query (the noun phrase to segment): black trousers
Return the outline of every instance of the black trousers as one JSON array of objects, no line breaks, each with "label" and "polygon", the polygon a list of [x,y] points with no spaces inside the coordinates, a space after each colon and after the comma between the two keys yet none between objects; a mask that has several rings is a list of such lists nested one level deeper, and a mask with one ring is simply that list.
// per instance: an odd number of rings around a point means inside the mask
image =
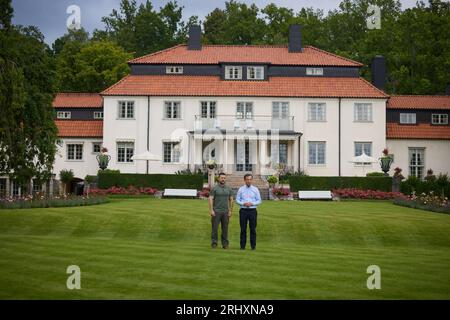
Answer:
[{"label": "black trousers", "polygon": [[240,237],[240,247],[245,249],[247,238],[247,224],[249,224],[250,232],[250,243],[252,248],[256,248],[256,237],[257,215],[257,209],[247,209],[241,208],[239,212],[240,216],[240,226],[241,230]]}]

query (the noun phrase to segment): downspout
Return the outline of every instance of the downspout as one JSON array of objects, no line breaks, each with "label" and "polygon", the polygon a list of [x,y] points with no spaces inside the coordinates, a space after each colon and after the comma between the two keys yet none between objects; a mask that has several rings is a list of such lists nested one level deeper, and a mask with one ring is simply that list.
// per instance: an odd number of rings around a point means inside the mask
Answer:
[{"label": "downspout", "polygon": [[[147,151],[149,151],[149,134],[150,116],[150,96],[148,96],[147,114]],[[146,160],[146,174],[150,173],[149,172],[149,160]]]},{"label": "downspout", "polygon": [[338,154],[338,175],[340,178],[341,174],[341,97],[339,97],[338,110],[338,151],[339,149]]},{"label": "downspout", "polygon": [[298,160],[298,170],[296,171],[300,172],[301,166],[300,164],[301,158],[300,152],[301,148],[300,141],[302,136],[301,132],[300,135],[298,137],[298,154],[297,152]]}]

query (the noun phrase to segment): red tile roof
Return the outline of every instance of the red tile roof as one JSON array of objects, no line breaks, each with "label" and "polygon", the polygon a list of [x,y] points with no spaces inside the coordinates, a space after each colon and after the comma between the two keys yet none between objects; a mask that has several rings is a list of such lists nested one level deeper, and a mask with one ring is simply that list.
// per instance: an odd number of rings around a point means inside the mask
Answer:
[{"label": "red tile roof", "polygon": [[103,121],[101,120],[82,121],[74,120],[56,120],[55,122],[58,129],[58,136],[61,137],[103,137]]},{"label": "red tile roof", "polygon": [[99,108],[103,107],[103,100],[101,95],[97,93],[58,93],[55,98],[53,102],[53,107],[58,108],[63,108],[67,107],[74,108]]},{"label": "red tile roof", "polygon": [[311,46],[305,46],[303,52],[290,53],[287,46],[253,45],[203,45],[201,50],[188,50],[186,45],[178,45],[173,47],[131,60],[129,63],[134,64],[216,64],[224,62],[249,63],[268,63],[276,65],[300,65],[323,66],[342,66],[361,67],[363,64],[319,49]]},{"label": "red tile roof", "polygon": [[388,108],[393,109],[450,109],[450,96],[436,96],[418,95],[398,95],[396,96],[391,96],[388,102]]},{"label": "red tile roof", "polygon": [[446,125],[434,125],[423,123],[416,125],[404,125],[396,123],[386,123],[386,138],[389,139],[439,139],[450,140],[450,126]]},{"label": "red tile roof", "polygon": [[102,92],[103,95],[129,95],[172,96],[254,96],[277,97],[336,97],[369,98],[389,98],[386,94],[362,78],[336,78],[314,77],[272,77],[267,81],[234,81],[222,80],[217,76],[179,76],[157,75],[129,75],[114,85]]}]

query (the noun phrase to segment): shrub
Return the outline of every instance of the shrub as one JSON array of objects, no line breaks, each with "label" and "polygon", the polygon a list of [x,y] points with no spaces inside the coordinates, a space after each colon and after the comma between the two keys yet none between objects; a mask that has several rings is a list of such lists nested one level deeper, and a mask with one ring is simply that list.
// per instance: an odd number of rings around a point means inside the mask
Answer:
[{"label": "shrub", "polygon": [[365,190],[353,188],[344,188],[342,189],[333,189],[332,192],[333,196],[336,196],[345,199],[366,199],[383,200],[394,199],[400,197],[407,197],[399,192],[388,192],[376,190]]},{"label": "shrub", "polygon": [[392,178],[384,176],[382,177],[329,177],[307,176],[294,176],[289,179],[290,189],[291,191],[296,192],[300,190],[327,190],[347,188],[354,188],[366,190],[378,190],[388,192],[392,191]]},{"label": "shrub", "polygon": [[371,173],[367,173],[366,176],[369,177],[381,177],[386,175],[382,172],[369,172]]},{"label": "shrub", "polygon": [[60,181],[64,184],[64,188],[63,192],[66,193],[67,191],[67,185],[72,182],[74,178],[74,174],[72,170],[66,170],[64,169],[60,171]]},{"label": "shrub", "polygon": [[450,202],[447,197],[435,195],[432,191],[428,194],[424,193],[418,195],[418,197],[414,191],[409,197],[405,196],[394,199],[394,204],[413,208],[431,211],[435,212],[448,213],[450,214]]},{"label": "shrub", "polygon": [[400,191],[408,196],[414,192],[418,194],[434,192],[434,194],[446,197],[450,197],[450,182],[447,175],[440,173],[438,177],[432,178],[430,174],[428,180],[422,180],[419,178],[413,176],[409,176],[406,180],[401,183],[400,187]]},{"label": "shrub", "polygon": [[90,197],[84,196],[69,196],[65,195],[61,196],[56,196],[49,198],[42,196],[35,196],[30,195],[22,197],[8,198],[0,199],[0,209],[16,209],[39,208],[61,207],[84,206],[100,204],[109,202],[108,198],[101,196]]},{"label": "shrub", "polygon": [[267,182],[270,184],[276,184],[278,182],[278,178],[275,176],[272,175],[267,178]]},{"label": "shrub", "polygon": [[99,172],[98,187],[102,189],[107,189],[114,186],[119,187],[123,187],[125,188],[131,185],[138,188],[143,187],[151,187],[160,190],[167,188],[171,188],[194,189],[201,190],[203,186],[203,180],[202,175],[196,174],[180,174],[176,175],[172,174],[131,174],[109,173]]}]

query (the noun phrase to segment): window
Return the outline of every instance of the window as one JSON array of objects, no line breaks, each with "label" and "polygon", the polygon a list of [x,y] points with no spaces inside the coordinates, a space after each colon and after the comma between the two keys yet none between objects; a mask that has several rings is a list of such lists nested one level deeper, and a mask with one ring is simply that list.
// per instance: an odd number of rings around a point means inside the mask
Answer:
[{"label": "window", "polygon": [[326,104],[324,103],[309,103],[308,106],[308,121],[326,121]]},{"label": "window", "polygon": [[324,142],[308,142],[309,158],[309,164],[314,164],[312,165],[320,164],[324,165],[325,163],[325,149],[326,143]]},{"label": "window", "polygon": [[253,115],[253,103],[251,102],[238,102],[237,104],[236,115],[236,119],[252,119]]},{"label": "window", "polygon": [[201,117],[204,118],[216,118],[216,102],[214,101],[201,101]]},{"label": "window", "polygon": [[33,179],[33,192],[34,194],[39,193],[42,191],[42,185],[38,180],[34,179]]},{"label": "window", "polygon": [[[369,156],[372,156],[372,142],[355,142],[354,145],[354,157],[362,155],[364,153]],[[369,162],[358,162],[354,164],[357,165],[371,165],[371,163]]]},{"label": "window", "polygon": [[226,66],[225,69],[225,79],[242,79],[242,67],[240,66]]},{"label": "window", "polygon": [[422,178],[423,177],[424,165],[424,152],[425,152],[424,148],[409,148],[409,163],[410,175],[415,177]]},{"label": "window", "polygon": [[67,147],[67,160],[82,160],[83,158],[83,144],[68,144]]},{"label": "window", "polygon": [[354,121],[357,122],[371,122],[372,120],[372,104],[368,103],[355,103],[354,108]]},{"label": "window", "polygon": [[178,163],[180,160],[180,143],[178,142],[164,142],[163,145],[163,157],[164,163]]},{"label": "window", "polygon": [[12,183],[12,195],[15,196],[20,196],[21,194],[21,186],[18,182],[14,181]]},{"label": "window", "polygon": [[323,68],[306,68],[306,75],[323,75]]},{"label": "window", "polygon": [[134,161],[130,158],[134,155],[134,142],[118,142],[117,145],[117,162],[120,163],[131,163]]},{"label": "window", "polygon": [[94,114],[94,119],[103,119],[103,111],[95,111]]},{"label": "window", "polygon": [[260,66],[251,66],[247,67],[247,79],[254,80],[263,80],[264,78],[264,67]]},{"label": "window", "polygon": [[93,146],[92,153],[99,153],[101,152],[101,148],[102,144],[101,142],[93,142],[92,145]]},{"label": "window", "polygon": [[57,114],[57,118],[60,119],[71,119],[71,112],[65,111],[58,111]]},{"label": "window", "polygon": [[448,124],[448,114],[432,114],[432,124]]},{"label": "window", "polygon": [[6,187],[7,179],[5,178],[0,178],[0,196],[5,196],[6,194]]},{"label": "window", "polygon": [[416,114],[414,113],[400,113],[400,123],[403,124],[415,124],[416,122]]},{"label": "window", "polygon": [[183,74],[183,67],[181,66],[167,66],[166,69],[166,74]]},{"label": "window", "polygon": [[134,101],[119,101],[119,111],[118,118],[121,119],[133,119],[134,117]]},{"label": "window", "polygon": [[167,119],[180,119],[181,117],[180,106],[180,102],[168,101],[165,102],[165,107],[164,118]]},{"label": "window", "polygon": [[279,145],[279,163],[283,164],[287,164],[288,156],[288,147],[287,142],[280,142]]},{"label": "window", "polygon": [[273,102],[272,105],[272,115],[273,119],[287,119],[289,114],[289,103],[287,102]]}]

